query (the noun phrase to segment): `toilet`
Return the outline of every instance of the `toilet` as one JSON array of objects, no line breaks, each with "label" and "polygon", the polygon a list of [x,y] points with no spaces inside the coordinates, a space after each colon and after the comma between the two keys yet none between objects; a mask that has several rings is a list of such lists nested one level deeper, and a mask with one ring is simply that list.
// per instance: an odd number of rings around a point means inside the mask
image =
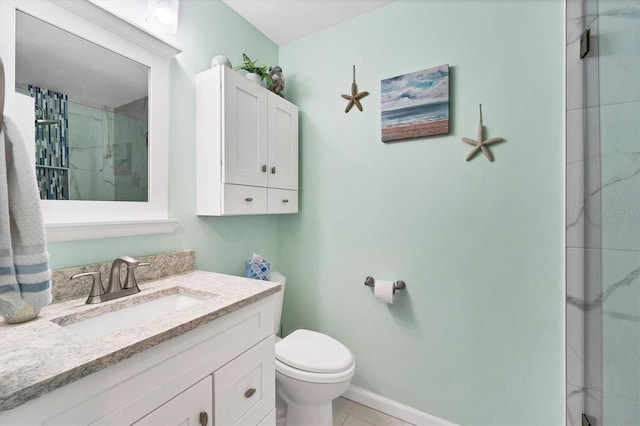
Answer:
[{"label": "toilet", "polygon": [[[340,396],[347,389],[355,371],[355,360],[349,349],[328,335],[305,329],[298,329],[281,339],[277,338],[275,347],[276,391],[279,400],[286,405],[286,426],[331,426],[333,421],[332,410],[332,400]],[[271,274],[270,281],[281,283],[282,289],[275,297],[274,334],[279,331],[286,278],[275,271]],[[278,417],[278,425],[283,424],[282,419]]]}]

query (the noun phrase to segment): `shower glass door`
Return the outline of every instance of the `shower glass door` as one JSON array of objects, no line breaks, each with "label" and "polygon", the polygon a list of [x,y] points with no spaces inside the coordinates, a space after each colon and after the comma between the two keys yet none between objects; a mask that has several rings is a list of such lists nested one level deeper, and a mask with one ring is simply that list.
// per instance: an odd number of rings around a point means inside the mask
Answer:
[{"label": "shower glass door", "polygon": [[640,74],[640,0],[587,0],[587,11],[595,7],[594,14],[587,13],[593,47],[592,57],[597,59],[597,78],[587,82],[599,86],[589,88],[595,95],[593,105],[587,105],[585,116],[585,139],[596,143],[586,143],[585,180],[586,196],[600,208],[591,210],[591,219],[585,222],[585,337],[585,411],[592,425],[640,425]]}]

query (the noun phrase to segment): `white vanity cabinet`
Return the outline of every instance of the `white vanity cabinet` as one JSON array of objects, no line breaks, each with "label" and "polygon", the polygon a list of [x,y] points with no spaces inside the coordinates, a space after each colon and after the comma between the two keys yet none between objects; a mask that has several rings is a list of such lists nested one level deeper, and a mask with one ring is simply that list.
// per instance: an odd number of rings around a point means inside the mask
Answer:
[{"label": "white vanity cabinet", "polygon": [[[135,426],[182,425],[244,425],[275,424],[274,397],[275,370],[274,361],[274,343],[272,339],[266,339],[261,342],[188,389],[173,398],[134,423]],[[112,419],[103,419],[102,423],[113,423]]]},{"label": "white vanity cabinet", "polygon": [[231,215],[297,213],[298,209],[298,108],[291,103],[225,66],[217,66],[196,75],[196,124],[197,214],[214,216]]},{"label": "white vanity cabinet", "polygon": [[0,424],[51,425],[176,425],[180,424],[201,425],[275,425],[275,363],[273,327],[273,296],[270,296],[135,355],[114,365],[71,383],[8,411],[0,412]]}]

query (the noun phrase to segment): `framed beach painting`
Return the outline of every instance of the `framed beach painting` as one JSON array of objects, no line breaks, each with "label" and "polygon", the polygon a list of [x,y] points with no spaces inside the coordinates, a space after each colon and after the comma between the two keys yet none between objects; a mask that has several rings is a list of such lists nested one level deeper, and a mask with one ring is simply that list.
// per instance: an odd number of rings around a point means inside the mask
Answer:
[{"label": "framed beach painting", "polygon": [[449,65],[440,66],[390,78],[381,81],[381,135],[384,142],[444,134],[449,134]]}]

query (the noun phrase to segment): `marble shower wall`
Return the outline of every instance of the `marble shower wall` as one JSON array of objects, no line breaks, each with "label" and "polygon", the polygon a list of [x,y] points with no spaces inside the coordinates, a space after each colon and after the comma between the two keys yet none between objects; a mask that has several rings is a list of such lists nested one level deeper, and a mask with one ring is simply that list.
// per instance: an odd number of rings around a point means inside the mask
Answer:
[{"label": "marble shower wall", "polygon": [[[567,425],[580,424],[580,414],[584,412],[594,417],[598,425],[640,425],[640,263],[640,3],[636,0],[567,0],[567,315]],[[579,60],[579,36],[585,28],[591,28],[591,51],[586,58]]]},{"label": "marble shower wall", "polygon": [[148,196],[147,162],[148,154],[147,139],[146,100],[131,103],[141,105],[145,108],[144,120],[131,114],[131,108],[113,109],[108,107],[69,101],[70,199],[76,200],[125,201],[146,201]]},{"label": "marble shower wall", "polygon": [[148,99],[146,97],[114,109],[114,118],[115,146],[114,154],[115,172],[115,199],[119,201],[146,201],[148,197],[148,111]]},{"label": "marble shower wall", "polygon": [[602,305],[602,417],[608,424],[627,425],[640,425],[640,119],[640,3],[636,0],[599,0],[598,30],[600,87],[600,117],[602,237],[602,292],[592,303]]},{"label": "marble shower wall", "polygon": [[115,196],[115,185],[113,161],[113,113],[100,106],[90,106],[77,102],[69,101],[69,131],[70,165],[70,200],[113,200]]}]

